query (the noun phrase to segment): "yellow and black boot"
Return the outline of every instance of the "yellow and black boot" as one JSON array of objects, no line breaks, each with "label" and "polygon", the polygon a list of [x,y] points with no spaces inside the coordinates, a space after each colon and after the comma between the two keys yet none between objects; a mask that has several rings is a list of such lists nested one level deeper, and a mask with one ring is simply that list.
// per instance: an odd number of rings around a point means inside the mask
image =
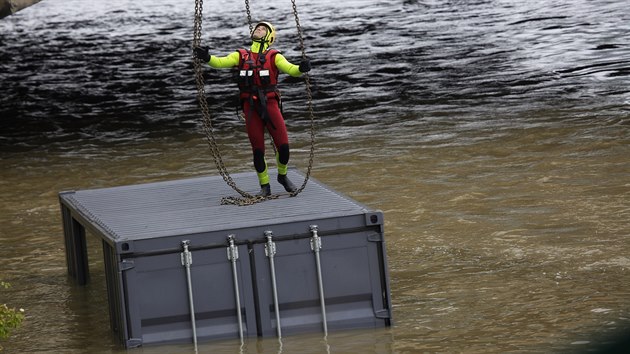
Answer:
[{"label": "yellow and black boot", "polygon": [[257,196],[262,197],[269,197],[271,194],[270,184],[269,183],[261,185],[261,189]]},{"label": "yellow and black boot", "polygon": [[277,180],[284,188],[287,192],[292,193],[296,191],[297,189],[295,185],[291,182],[287,175],[288,170],[288,166],[285,164],[283,164],[279,161],[278,154],[276,154],[276,160],[278,169],[278,173]]},{"label": "yellow and black boot", "polygon": [[267,197],[271,195],[271,191],[269,181],[270,180],[267,169],[266,162],[265,163],[265,168],[263,172],[257,172],[257,174],[261,188],[260,192],[256,195],[262,197]]}]

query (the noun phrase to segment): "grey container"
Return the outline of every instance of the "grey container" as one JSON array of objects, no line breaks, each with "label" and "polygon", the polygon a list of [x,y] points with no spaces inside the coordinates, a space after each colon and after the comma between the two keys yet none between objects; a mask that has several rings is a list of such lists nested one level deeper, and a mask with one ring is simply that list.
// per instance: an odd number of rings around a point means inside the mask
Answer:
[{"label": "grey container", "polygon": [[[63,220],[68,272],[79,284],[87,284],[89,276],[85,235],[87,230],[102,240],[111,324],[112,329],[127,348],[148,344],[179,342],[245,336],[273,336],[309,331],[386,327],[391,325],[391,304],[382,212],[373,210],[329,188],[312,178],[304,191],[296,197],[285,196],[249,206],[220,205],[221,197],[235,195],[219,175],[181,180],[98,189],[63,192],[59,194]],[[251,194],[258,190],[255,173],[239,173],[232,176],[239,186],[251,186]],[[188,246],[191,257],[189,282],[185,266],[184,241]],[[291,169],[288,175],[298,184],[305,176]],[[230,251],[228,236],[232,237],[238,258]],[[189,295],[193,298],[194,328],[191,313]],[[278,192],[282,187],[273,182],[272,188]]]}]

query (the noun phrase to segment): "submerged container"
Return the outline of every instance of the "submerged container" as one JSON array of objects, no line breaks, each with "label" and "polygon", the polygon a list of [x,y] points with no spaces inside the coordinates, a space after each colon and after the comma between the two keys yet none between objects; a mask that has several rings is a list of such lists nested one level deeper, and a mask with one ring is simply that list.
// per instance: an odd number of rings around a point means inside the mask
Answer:
[{"label": "submerged container", "polygon": [[[391,304],[384,232],[383,215],[331,189],[312,178],[302,193],[295,197],[284,195],[279,198],[247,206],[221,205],[221,197],[236,195],[219,175],[180,180],[108,188],[63,192],[59,194],[63,220],[68,272],[80,285],[88,282],[86,231],[102,240],[111,324],[112,329],[127,348],[150,344],[259,336],[278,336],[299,332],[384,327],[392,325]],[[251,186],[251,194],[256,192],[258,185],[254,172],[231,175],[239,186]],[[298,185],[305,177],[291,169],[288,176]],[[272,183],[274,192],[282,190],[280,185]]]}]

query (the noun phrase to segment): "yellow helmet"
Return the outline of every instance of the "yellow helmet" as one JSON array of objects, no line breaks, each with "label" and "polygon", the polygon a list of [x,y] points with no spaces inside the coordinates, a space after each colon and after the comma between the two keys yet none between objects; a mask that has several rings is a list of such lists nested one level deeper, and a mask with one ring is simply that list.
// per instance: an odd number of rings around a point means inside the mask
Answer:
[{"label": "yellow helmet", "polygon": [[[252,40],[260,42],[267,45],[268,46],[272,45],[275,40],[276,36],[276,32],[274,26],[270,23],[265,21],[261,21],[256,24],[253,28],[252,35],[251,33]],[[255,29],[261,25],[266,27],[267,29],[267,33],[263,38],[259,39],[254,39],[253,36]]]}]

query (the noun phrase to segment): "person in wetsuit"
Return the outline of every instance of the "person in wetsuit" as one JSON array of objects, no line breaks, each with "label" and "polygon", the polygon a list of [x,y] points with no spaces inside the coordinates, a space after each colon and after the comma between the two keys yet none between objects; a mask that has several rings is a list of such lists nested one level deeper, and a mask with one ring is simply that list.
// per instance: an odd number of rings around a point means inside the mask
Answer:
[{"label": "person in wetsuit", "polygon": [[246,130],[252,147],[254,167],[257,173],[261,188],[259,196],[268,197],[271,193],[265,155],[264,130],[267,129],[271,135],[276,149],[276,159],[278,171],[277,181],[291,194],[297,189],[287,176],[288,163],[290,154],[288,136],[287,131],[280,107],[280,95],[277,87],[279,71],[294,77],[298,77],[311,69],[310,62],[306,59],[302,60],[299,65],[292,64],[278,51],[269,47],[274,43],[276,35],[275,28],[268,22],[258,22],[251,35],[252,43],[250,50],[240,49],[224,57],[210,55],[208,47],[195,47],[192,55],[215,68],[237,68],[237,80],[240,91],[240,99],[246,123]]}]

